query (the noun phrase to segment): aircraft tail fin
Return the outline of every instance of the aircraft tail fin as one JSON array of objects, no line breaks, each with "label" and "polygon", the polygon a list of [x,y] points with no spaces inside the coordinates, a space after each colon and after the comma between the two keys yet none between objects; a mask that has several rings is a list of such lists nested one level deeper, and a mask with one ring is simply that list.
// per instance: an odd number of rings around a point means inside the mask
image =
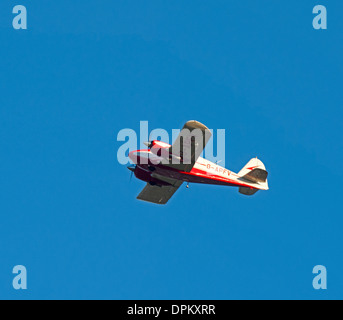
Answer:
[{"label": "aircraft tail fin", "polygon": [[240,187],[239,190],[240,193],[248,195],[251,195],[255,193],[259,190],[269,190],[267,179],[268,173],[262,161],[256,158],[253,158],[242,168],[238,174],[240,177],[253,183],[253,188],[244,187]]}]

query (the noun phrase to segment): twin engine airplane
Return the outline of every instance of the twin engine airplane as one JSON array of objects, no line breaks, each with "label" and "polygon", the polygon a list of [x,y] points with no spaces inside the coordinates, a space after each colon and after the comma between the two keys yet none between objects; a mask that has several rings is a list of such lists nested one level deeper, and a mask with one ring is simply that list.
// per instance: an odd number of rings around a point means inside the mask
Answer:
[{"label": "twin engine airplane", "polygon": [[256,158],[251,159],[237,174],[201,157],[200,156],[212,134],[206,126],[195,120],[186,122],[178,137],[172,145],[156,140],[143,143],[150,149],[138,150],[129,153],[129,157],[134,164],[127,167],[139,179],[147,182],[145,187],[138,196],[137,199],[159,204],[166,204],[183,182],[233,186],[239,187],[239,192],[245,195],[253,195],[259,190],[268,190],[267,173],[263,162]]}]

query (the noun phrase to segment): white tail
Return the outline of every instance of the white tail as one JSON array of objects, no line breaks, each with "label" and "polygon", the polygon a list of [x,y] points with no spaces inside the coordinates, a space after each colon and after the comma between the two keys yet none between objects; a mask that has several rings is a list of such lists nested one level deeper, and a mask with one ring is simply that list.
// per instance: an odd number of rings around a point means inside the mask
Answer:
[{"label": "white tail", "polygon": [[263,162],[256,158],[252,158],[239,172],[238,175],[242,178],[247,180],[253,183],[255,189],[245,188],[247,187],[240,187],[239,192],[247,195],[251,195],[258,191],[258,189],[264,190],[268,190],[269,189],[267,179],[268,172],[267,172]]},{"label": "white tail", "polygon": [[267,170],[262,162],[262,161],[257,158],[253,158],[239,171],[238,175],[242,177],[248,173],[252,170],[256,168],[264,170]]}]

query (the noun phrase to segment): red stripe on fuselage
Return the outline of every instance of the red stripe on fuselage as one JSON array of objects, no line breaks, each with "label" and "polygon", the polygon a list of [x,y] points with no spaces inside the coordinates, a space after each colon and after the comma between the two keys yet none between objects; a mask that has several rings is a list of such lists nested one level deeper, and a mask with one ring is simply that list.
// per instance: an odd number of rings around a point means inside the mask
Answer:
[{"label": "red stripe on fuselage", "polygon": [[[185,181],[197,183],[213,184],[217,184],[235,186],[241,186],[256,189],[256,188],[250,185],[218,175],[212,174],[207,171],[199,169],[193,167],[190,172],[186,172],[160,164],[149,164],[157,168],[154,172],[170,178]],[[139,163],[140,161],[135,162],[136,159],[141,157],[132,155],[137,152],[149,152],[150,150],[143,149],[145,150],[138,150],[130,152],[129,156],[137,165],[143,169],[147,169],[148,165]],[[207,167],[207,165],[200,163],[196,163],[202,165]]]}]

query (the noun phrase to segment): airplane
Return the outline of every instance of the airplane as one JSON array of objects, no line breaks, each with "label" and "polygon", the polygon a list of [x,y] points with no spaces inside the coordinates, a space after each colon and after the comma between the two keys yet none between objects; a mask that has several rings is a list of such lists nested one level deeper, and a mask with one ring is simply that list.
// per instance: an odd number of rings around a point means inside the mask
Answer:
[{"label": "airplane", "polygon": [[217,164],[200,157],[201,154],[212,134],[208,128],[203,124],[197,121],[191,120],[186,123],[175,141],[173,145],[157,140],[144,142],[148,149],[137,150],[129,152],[129,157],[134,164],[127,167],[138,179],[148,182],[137,198],[137,199],[157,204],[166,204],[173,195],[184,182],[187,182],[187,189],[190,183],[197,183],[218,185],[233,186],[239,187],[239,193],[249,196],[255,194],[259,190],[269,190],[267,178],[268,174],[262,161],[256,158],[251,159],[237,174]]}]

